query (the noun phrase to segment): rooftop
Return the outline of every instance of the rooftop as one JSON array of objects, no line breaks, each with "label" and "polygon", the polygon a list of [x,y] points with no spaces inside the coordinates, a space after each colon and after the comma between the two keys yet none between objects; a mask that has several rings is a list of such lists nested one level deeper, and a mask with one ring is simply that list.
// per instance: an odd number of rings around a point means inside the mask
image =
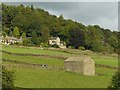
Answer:
[{"label": "rooftop", "polygon": [[86,56],[83,56],[79,57],[71,57],[65,60],[66,61],[85,61],[83,62],[94,61],[90,58],[92,57]]}]

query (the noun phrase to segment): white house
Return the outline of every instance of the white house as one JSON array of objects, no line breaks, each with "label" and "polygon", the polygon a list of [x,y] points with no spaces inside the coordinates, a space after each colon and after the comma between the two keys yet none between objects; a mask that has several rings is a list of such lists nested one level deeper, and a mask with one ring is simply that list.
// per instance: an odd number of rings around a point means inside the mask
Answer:
[{"label": "white house", "polygon": [[58,37],[52,37],[49,41],[50,46],[51,45],[55,45],[54,44],[60,45],[60,38]]},{"label": "white house", "polygon": [[61,48],[66,48],[66,47],[63,42],[61,42],[59,37],[51,37],[51,38],[48,43],[50,44],[48,45],[52,45],[56,44]]}]

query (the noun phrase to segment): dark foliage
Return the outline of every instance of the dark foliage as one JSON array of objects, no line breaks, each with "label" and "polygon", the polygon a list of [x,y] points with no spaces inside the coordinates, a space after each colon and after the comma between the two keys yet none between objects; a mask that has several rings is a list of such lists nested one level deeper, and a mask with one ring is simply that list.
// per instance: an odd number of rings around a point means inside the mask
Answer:
[{"label": "dark foliage", "polygon": [[75,47],[76,50],[77,48],[78,50],[79,46],[84,46],[85,42],[85,39],[83,31],[78,28],[73,28],[75,29],[70,30],[69,35],[70,35],[69,40],[69,45]]},{"label": "dark foliage", "polygon": [[117,89],[115,90],[120,89],[120,72],[116,72],[114,76],[112,78],[110,86],[107,88],[111,89],[115,88]]},{"label": "dark foliage", "polygon": [[[66,43],[67,47],[70,46],[75,47],[73,48],[78,48],[81,46],[86,48],[84,49],[88,49],[93,51],[102,52],[110,52],[110,53],[114,52],[118,52],[119,46],[118,40],[120,39],[118,33],[120,32],[112,32],[111,30],[107,29],[105,29],[97,25],[91,26],[93,25],[90,25],[86,26],[78,22],[76,22],[70,19],[63,19],[65,18],[61,15],[58,17],[54,15],[49,14],[49,12],[39,8],[34,8],[34,6],[33,5],[24,7],[23,5],[15,6],[2,4],[2,19],[3,33],[4,37],[5,35],[12,36],[15,27],[17,27],[19,31],[18,36],[22,36],[23,31],[26,35],[26,37],[29,37],[31,38],[31,44],[34,45],[38,45],[42,43],[46,44],[48,41],[50,37],[60,37],[61,40]],[[33,37],[33,36],[32,32],[34,32],[35,39],[30,37]],[[26,45],[26,41],[27,41],[26,39],[25,43]]]},{"label": "dark foliage", "polygon": [[60,47],[56,44],[52,44],[54,45],[51,45],[51,47],[58,48]]},{"label": "dark foliage", "polygon": [[2,90],[13,90],[14,88],[14,72],[7,69],[3,66],[2,69]]}]

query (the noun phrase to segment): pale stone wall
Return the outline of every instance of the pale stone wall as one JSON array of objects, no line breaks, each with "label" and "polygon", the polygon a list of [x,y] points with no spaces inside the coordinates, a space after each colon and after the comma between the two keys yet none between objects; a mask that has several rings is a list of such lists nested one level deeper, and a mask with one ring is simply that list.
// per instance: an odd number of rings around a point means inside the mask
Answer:
[{"label": "pale stone wall", "polygon": [[90,57],[86,57],[82,56],[84,57],[71,57],[66,60],[65,61],[65,67],[66,71],[68,71],[78,73],[85,75],[91,75],[89,76],[94,75],[95,75],[95,63]]},{"label": "pale stone wall", "polygon": [[22,38],[18,39],[15,37],[11,37],[7,36],[5,37],[0,37],[1,38],[0,41],[1,44],[9,45],[10,44],[14,44],[18,42],[18,43],[22,43]]},{"label": "pale stone wall", "polygon": [[65,63],[65,67],[67,71],[69,71],[79,73],[84,73],[83,69],[84,71],[83,66],[83,62],[71,61],[66,61]]},{"label": "pale stone wall", "polygon": [[54,39],[49,40],[49,44],[51,45],[55,44],[60,45],[60,39],[61,38],[57,37]]},{"label": "pale stone wall", "polygon": [[90,58],[87,59],[89,60],[85,60],[84,63],[84,75],[95,75],[95,62]]},{"label": "pale stone wall", "polygon": [[60,45],[60,38],[58,36],[56,39],[56,44],[59,45]]}]

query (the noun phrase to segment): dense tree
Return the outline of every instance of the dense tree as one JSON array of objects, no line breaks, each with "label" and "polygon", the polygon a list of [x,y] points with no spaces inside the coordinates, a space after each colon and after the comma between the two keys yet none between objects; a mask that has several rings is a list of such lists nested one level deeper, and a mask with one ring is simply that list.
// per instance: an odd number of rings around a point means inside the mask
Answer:
[{"label": "dense tree", "polygon": [[74,29],[70,30],[69,34],[70,34],[69,40],[69,44],[68,45],[75,47],[77,50],[79,47],[80,46],[84,46],[85,42],[84,37],[84,32],[78,28],[72,28]]},{"label": "dense tree", "polygon": [[95,27],[90,25],[87,27],[87,28],[85,36],[85,43],[86,43],[85,47],[86,49],[90,49],[94,51],[101,51],[104,41],[103,43],[103,37],[102,32]]},{"label": "dense tree", "polygon": [[29,39],[25,38],[24,38],[22,42],[22,45],[24,46],[28,46],[32,43],[31,42]]},{"label": "dense tree", "polygon": [[13,33],[12,33],[14,37],[20,38],[18,37],[20,36],[19,29],[17,27],[14,27]]},{"label": "dense tree", "polygon": [[28,19],[29,23],[28,26],[29,24],[27,31],[26,30],[26,35],[30,37],[31,36],[31,32],[34,31],[38,34],[37,35],[41,36],[41,25],[43,20],[40,20],[41,17],[40,17],[38,13],[34,14],[31,14],[30,18]]},{"label": "dense tree", "polygon": [[[11,26],[12,26],[16,27],[15,26],[19,28],[20,29],[20,33],[25,32],[27,32],[27,30],[29,26],[29,22],[26,16],[21,13],[18,14],[14,17],[12,21]],[[12,28],[13,27],[11,27],[11,28]]]},{"label": "dense tree", "polygon": [[4,26],[3,25],[2,30],[7,34],[5,35],[9,35],[9,28],[8,28]]},{"label": "dense tree", "polygon": [[25,39],[26,37],[26,33],[24,31],[22,34],[22,38]]},{"label": "dense tree", "polygon": [[5,31],[2,31],[2,36],[4,37],[8,36],[7,35]]},{"label": "dense tree", "polygon": [[[48,12],[42,9],[38,8],[34,8],[34,6],[33,5],[24,7],[24,5],[15,6],[2,4],[2,25],[4,33],[4,35],[13,36],[17,37],[22,35],[24,32],[26,35],[26,37],[33,37],[32,34],[33,30],[34,32],[34,33],[37,38],[35,41],[31,38],[32,44],[36,45],[42,43],[46,43],[49,39],[50,36],[54,37],[58,37],[68,45],[75,46],[73,47],[77,48],[80,46],[86,47],[84,48],[89,50],[107,52],[111,52],[113,51],[117,52],[120,50],[118,50],[120,45],[117,44],[119,44],[118,41],[120,38],[118,34],[120,32],[112,32],[111,30],[102,28],[98,25],[93,25],[95,26],[90,25],[86,26],[81,23],[74,21],[70,19],[64,19],[63,15],[61,15],[58,17],[54,15],[52,15]],[[17,33],[13,33],[15,28],[14,27],[20,28],[19,29],[19,34],[15,35]],[[75,28],[76,27],[78,28]]]},{"label": "dense tree", "polygon": [[101,31],[102,30],[104,38],[104,42],[107,43],[109,42],[108,38],[112,35],[112,32],[108,29],[103,29],[102,27]]},{"label": "dense tree", "polygon": [[65,25],[64,18],[61,14],[59,17],[60,18],[58,18],[61,25],[62,26],[64,26]]},{"label": "dense tree", "polygon": [[41,35],[41,42],[46,43],[47,43],[50,37],[49,29],[47,27],[43,27],[41,31],[42,32]]},{"label": "dense tree", "polygon": [[108,39],[108,43],[116,50],[118,47],[118,40],[117,35],[116,37],[113,33]]},{"label": "dense tree", "polygon": [[37,35],[35,31],[33,31],[32,34],[31,40],[32,44],[37,45],[39,45],[39,41]]}]

